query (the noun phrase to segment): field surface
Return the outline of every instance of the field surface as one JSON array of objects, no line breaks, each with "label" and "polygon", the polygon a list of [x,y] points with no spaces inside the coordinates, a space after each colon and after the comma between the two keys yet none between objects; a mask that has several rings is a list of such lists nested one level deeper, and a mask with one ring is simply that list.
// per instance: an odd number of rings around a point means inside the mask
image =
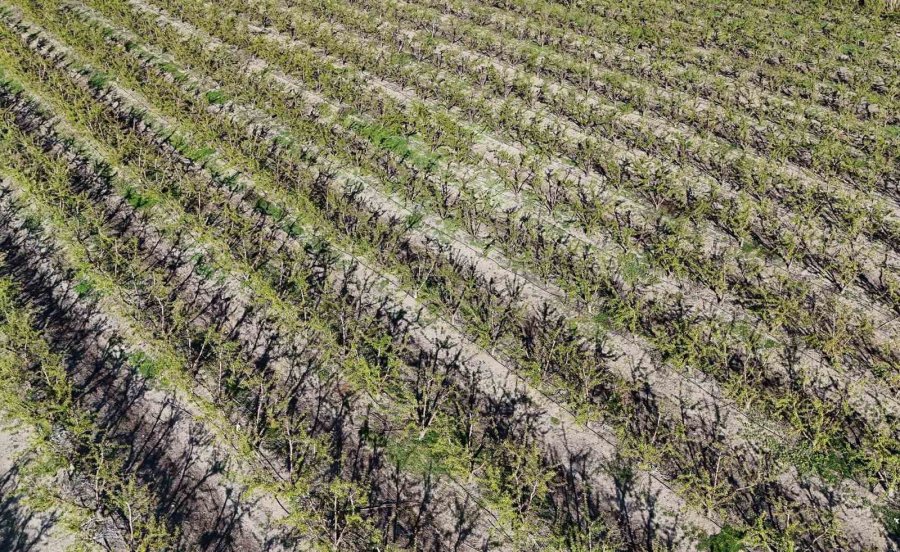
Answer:
[{"label": "field surface", "polygon": [[872,2],[748,0],[217,0],[0,0],[0,550],[429,551],[899,551],[900,542],[900,15]]}]

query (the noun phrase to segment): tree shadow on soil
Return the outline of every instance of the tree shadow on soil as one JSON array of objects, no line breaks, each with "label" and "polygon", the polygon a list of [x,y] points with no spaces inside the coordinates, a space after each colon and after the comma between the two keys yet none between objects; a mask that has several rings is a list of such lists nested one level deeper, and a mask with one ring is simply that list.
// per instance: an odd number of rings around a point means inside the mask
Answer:
[{"label": "tree shadow on soil", "polygon": [[56,520],[53,516],[45,516],[38,518],[23,505],[16,493],[16,477],[18,470],[17,466],[13,466],[7,472],[0,475],[0,550],[12,552],[27,552],[40,549],[39,545],[43,536],[48,533]]},{"label": "tree shadow on soil", "polygon": [[[74,388],[74,403],[82,410],[96,414],[95,423],[100,430],[96,438],[116,450],[123,461],[122,476],[126,479],[132,476],[151,491],[158,505],[156,513],[172,532],[180,532],[182,543],[192,549],[216,551],[260,549],[253,535],[242,534],[242,519],[253,506],[241,502],[239,489],[222,489],[221,481],[216,479],[226,468],[217,451],[208,451],[211,438],[181,410],[173,396],[156,391],[151,393],[147,380],[113,353],[114,344],[102,338],[107,328],[97,327],[82,302],[61,299],[60,286],[74,286],[71,280],[58,281],[32,269],[36,260],[28,258],[20,243],[4,240],[0,246],[7,256],[0,275],[13,277],[19,284],[34,310],[35,326],[42,329],[53,349],[65,357],[67,371]],[[13,512],[3,517],[3,538],[0,542],[0,550],[15,550],[15,528],[23,526],[22,515],[13,513],[15,503],[4,500],[4,512]],[[118,525],[124,528],[121,518]]]}]

